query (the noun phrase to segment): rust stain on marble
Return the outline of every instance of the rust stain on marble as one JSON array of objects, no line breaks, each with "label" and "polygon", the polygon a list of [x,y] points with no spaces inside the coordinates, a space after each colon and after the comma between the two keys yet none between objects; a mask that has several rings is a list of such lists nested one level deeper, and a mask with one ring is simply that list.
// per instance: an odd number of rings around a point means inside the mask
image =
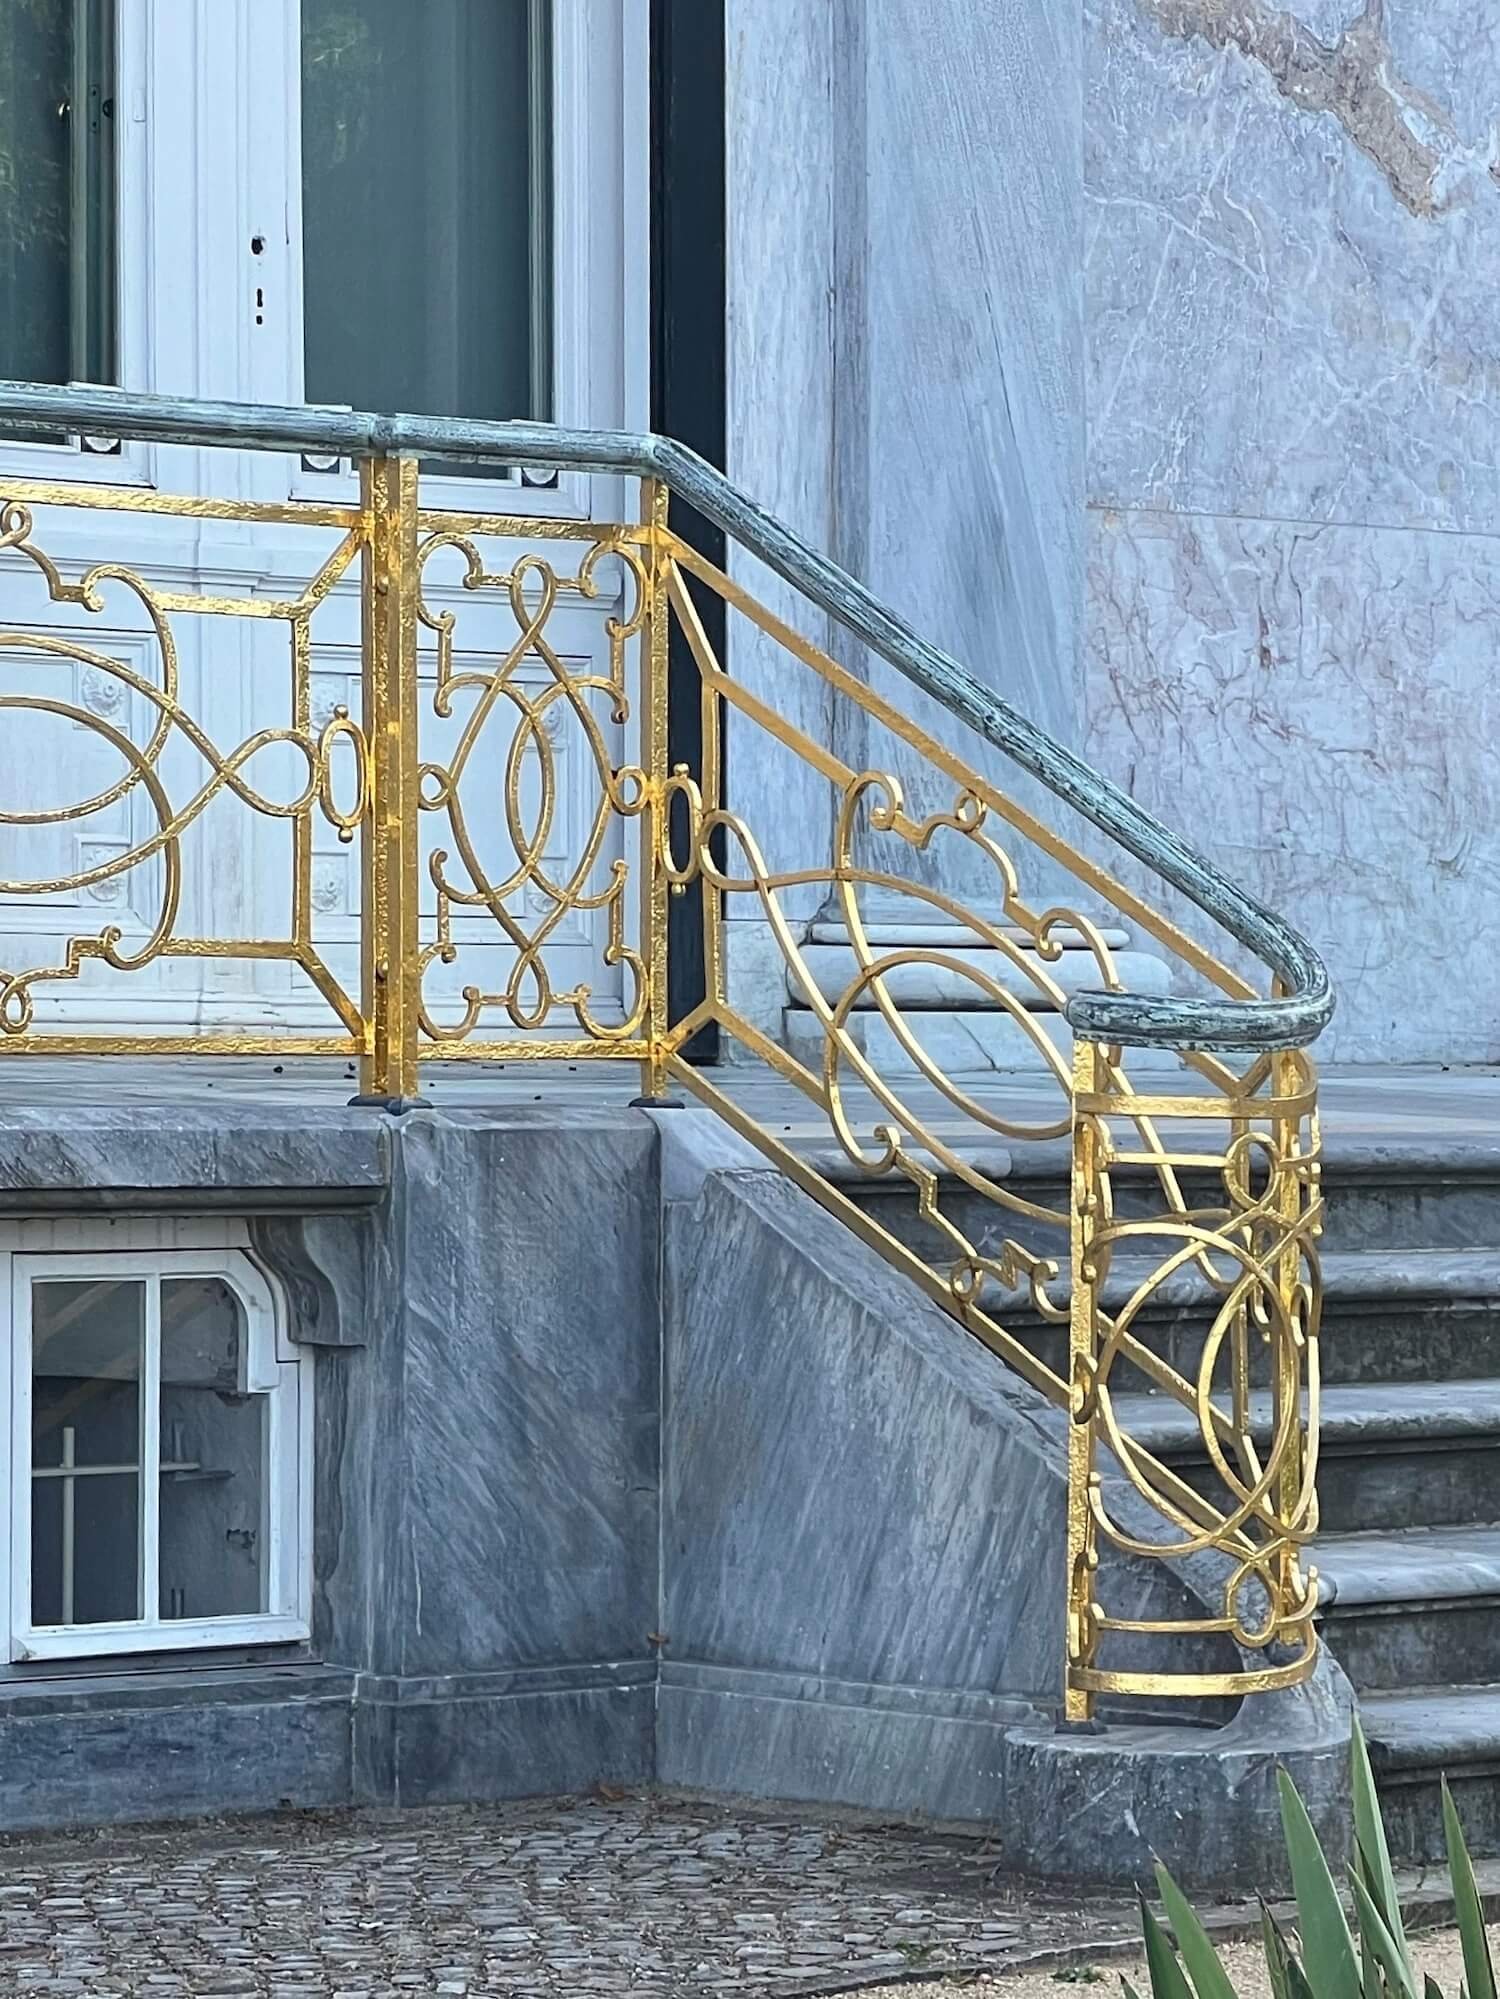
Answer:
[{"label": "rust stain on marble", "polygon": [[1430,217],[1440,212],[1439,184],[1447,150],[1440,141],[1453,138],[1452,123],[1432,97],[1398,75],[1384,30],[1384,0],[1370,0],[1331,46],[1319,38],[1305,22],[1260,0],[1138,0],[1143,12],[1169,34],[1180,39],[1200,37],[1216,50],[1231,47],[1264,70],[1284,97],[1302,111],[1333,116],[1350,139],[1380,170],[1399,201],[1415,216]]}]

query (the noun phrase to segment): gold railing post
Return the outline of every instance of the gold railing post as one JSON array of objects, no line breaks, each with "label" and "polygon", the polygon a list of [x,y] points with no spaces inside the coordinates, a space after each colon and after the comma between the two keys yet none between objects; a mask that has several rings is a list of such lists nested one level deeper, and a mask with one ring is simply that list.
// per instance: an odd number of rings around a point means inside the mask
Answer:
[{"label": "gold railing post", "polygon": [[1067,1624],[1064,1700],[1064,1723],[1076,1726],[1092,1722],[1095,1696],[1076,1677],[1094,1664],[1096,1641],[1094,1577],[1097,1569],[1096,1525],[1091,1503],[1095,1466],[1094,1392],[1096,1383],[1098,1274],[1094,1259],[1094,1237],[1099,1224],[1102,1199],[1099,1127],[1093,1112],[1079,1109],[1082,1099],[1094,1097],[1100,1082],[1100,1048],[1080,1038],[1074,1048],[1070,1238],[1071,1265],[1067,1531]]},{"label": "gold railing post", "polygon": [[665,1043],[668,1030],[668,880],[664,862],[664,844],[667,838],[669,598],[670,558],[662,541],[668,518],[668,490],[661,481],[646,478],[641,484],[641,517],[649,532],[648,554],[649,600],[643,634],[640,717],[640,758],[647,777],[647,800],[642,816],[641,924],[648,983],[645,1034],[650,1047],[641,1068],[641,1102],[660,1102],[666,1097]]},{"label": "gold railing post", "polygon": [[361,999],[366,1039],[357,1101],[374,1102],[398,1109],[417,1101],[419,977],[418,954],[417,546],[418,464],[411,457],[375,456],[360,462],[364,542],[362,558],[361,625],[363,723],[370,755],[370,807],[362,845]]},{"label": "gold railing post", "polygon": [[[1298,1233],[1307,1197],[1299,1165],[1302,1136],[1300,1118],[1281,1114],[1273,1120],[1272,1144],[1278,1183],[1274,1205],[1283,1233],[1277,1261],[1277,1296],[1284,1329],[1277,1348],[1274,1425],[1289,1424],[1292,1443],[1280,1467],[1278,1496],[1281,1524],[1289,1530],[1301,1524],[1310,1435],[1319,1418],[1317,1384],[1313,1372],[1314,1355],[1302,1341],[1316,1337],[1316,1325],[1308,1326],[1303,1308],[1302,1266],[1303,1252]],[[1280,1548],[1276,1565],[1280,1609],[1284,1612],[1307,1590],[1297,1544],[1288,1538]],[[1271,1087],[1273,1098],[1282,1103],[1299,1089],[1299,1060],[1291,1051],[1281,1051],[1272,1056]],[[1305,1419],[1301,1408],[1304,1371],[1307,1377],[1308,1409]]]}]

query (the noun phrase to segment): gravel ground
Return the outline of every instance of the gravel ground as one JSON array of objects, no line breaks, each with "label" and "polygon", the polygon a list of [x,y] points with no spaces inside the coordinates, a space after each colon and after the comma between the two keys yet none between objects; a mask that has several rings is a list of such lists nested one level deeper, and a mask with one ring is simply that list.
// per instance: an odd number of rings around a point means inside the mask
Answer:
[{"label": "gravel ground", "polygon": [[[1143,1995],[1150,1995],[1144,1959],[1134,1957],[1069,1968],[1062,1972],[1022,1972],[974,1978],[937,1980],[882,1987],[863,1995],[863,1999],[1071,1999],[1118,1999],[1122,1975]],[[1435,1979],[1447,1999],[1457,1999],[1463,1968],[1458,1932],[1448,1929],[1413,1939],[1413,1952],[1419,1983],[1425,1973]],[[1219,1946],[1219,1955],[1240,1999],[1271,1999],[1262,1953],[1255,1944],[1227,1944]],[[1500,1924],[1490,1927],[1491,1951],[1500,1963]]]},{"label": "gravel ground", "polygon": [[495,1999],[614,1999],[614,1995],[810,1994],[866,1985],[924,1966],[979,1972],[1089,1942],[1134,1935],[1135,1911],[1115,1901],[1079,1909],[1076,1898],[1048,1898],[1005,1881],[984,1844],[800,1810],[754,1811],[688,1801],[611,1795],[573,1802],[376,1815],[308,1815],[0,1842],[0,1994],[146,1999],[410,1999],[410,1995],[495,1995]]}]

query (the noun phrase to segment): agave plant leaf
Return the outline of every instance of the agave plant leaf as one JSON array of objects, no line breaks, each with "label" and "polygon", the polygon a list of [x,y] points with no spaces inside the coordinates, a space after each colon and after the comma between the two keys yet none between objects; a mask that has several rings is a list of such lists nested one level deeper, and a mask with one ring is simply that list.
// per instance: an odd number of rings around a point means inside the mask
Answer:
[{"label": "agave plant leaf", "polygon": [[1141,1916],[1146,1958],[1151,1981],[1153,1999],[1193,1999],[1192,1989],[1168,1940],[1147,1903],[1141,1898]]},{"label": "agave plant leaf", "polygon": [[[1357,1874],[1350,1880],[1362,1941],[1384,1977],[1385,1990],[1399,1999],[1417,1999],[1415,1979],[1405,1951],[1392,1936],[1363,1880]],[[1375,1980],[1373,1990],[1378,1994],[1381,1985]]]},{"label": "agave plant leaf", "polygon": [[1366,1741],[1358,1716],[1354,1716],[1351,1743],[1351,1778],[1356,1851],[1365,1885],[1387,1932],[1400,1950],[1409,1976],[1411,1969],[1398,1895]]},{"label": "agave plant leaf", "polygon": [[1321,1994],[1315,1994],[1301,1963],[1296,1956],[1289,1956],[1287,1965],[1289,1999],[1321,1999]]},{"label": "agave plant leaf", "polygon": [[1274,1937],[1277,1950],[1278,1969],[1285,1975],[1287,1999],[1315,1999],[1303,1968],[1274,1913],[1262,1901],[1263,1931]]},{"label": "agave plant leaf", "polygon": [[1424,1974],[1424,1999],[1446,1999],[1442,1989],[1430,1974]]},{"label": "agave plant leaf", "polygon": [[1195,1912],[1165,1867],[1158,1863],[1155,1870],[1160,1894],[1183,1964],[1199,1999],[1236,1999],[1235,1988],[1224,1970],[1213,1945]]},{"label": "agave plant leaf", "polygon": [[1289,1949],[1271,1911],[1262,1898],[1261,1905],[1263,1950],[1272,1999],[1290,1999],[1290,1986],[1288,1970]]},{"label": "agave plant leaf", "polygon": [[1442,1781],[1442,1805],[1455,1915],[1460,1934],[1465,1972],[1465,1986],[1470,1999],[1496,1999],[1494,1971],[1487,1940],[1483,1911],[1467,1846],[1446,1777]]},{"label": "agave plant leaf", "polygon": [[1283,1828],[1297,1905],[1302,1948],[1302,1969],[1317,1999],[1362,1999],[1362,1986],[1352,1939],[1329,1867],[1300,1795],[1285,1770],[1278,1770]]}]

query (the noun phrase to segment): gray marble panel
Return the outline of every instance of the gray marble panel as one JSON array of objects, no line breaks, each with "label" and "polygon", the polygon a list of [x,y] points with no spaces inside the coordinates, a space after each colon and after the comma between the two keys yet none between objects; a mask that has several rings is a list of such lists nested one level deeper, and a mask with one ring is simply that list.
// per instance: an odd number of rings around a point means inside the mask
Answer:
[{"label": "gray marble panel", "polygon": [[[939,11],[910,0],[832,0],[825,8],[731,0],[729,11],[731,468],[747,486],[1029,714],[1071,740],[1076,735],[1082,539],[1081,20],[1070,0],[1006,9]],[[952,808],[954,787],[912,752],[735,628],[735,671],[853,766],[890,769],[920,812]],[[832,791],[739,717],[731,723],[731,791],[775,865],[806,866],[824,859],[835,799]],[[1030,795],[1029,783],[835,629],[827,640],[839,660],[884,687],[998,780]],[[998,901],[997,878],[969,844],[947,838],[920,855],[903,846],[894,869]],[[782,966],[738,939],[731,951],[735,996],[772,1030]],[[789,891],[794,916],[812,913],[818,889]],[[731,899],[730,918],[754,930],[760,919]]]},{"label": "gray marble panel", "polygon": [[[1492,973],[1500,957],[1500,824],[1494,812],[1494,744],[1500,737],[1500,543],[1488,537],[1101,511],[1092,517],[1090,575],[1091,686],[1089,756],[1154,810],[1191,831],[1217,862],[1271,905],[1290,913],[1328,962],[1341,1003],[1319,1050],[1326,1060],[1491,1062],[1500,1048],[1500,993]],[[1201,917],[1188,922],[1218,949],[1222,945]]]},{"label": "gray marble panel", "polygon": [[[664,1223],[663,1625],[672,1662],[799,1674],[820,1680],[1007,1696],[1052,1705],[1061,1692],[1065,1433],[1062,1416],[798,1189],[765,1171],[710,1176],[695,1199],[671,1204]],[[1181,1616],[1194,1567],[1111,1564],[1110,1596],[1123,1615]]]},{"label": "gray marble panel", "polygon": [[[916,0],[879,0],[864,9],[867,322],[863,407],[847,420],[865,424],[869,528],[861,575],[919,630],[1065,744],[1077,741],[1083,528],[1081,21],[1078,6],[1059,0],[1023,7],[935,9]],[[883,665],[873,664],[871,681],[989,778],[1036,809],[1041,790]],[[892,770],[916,814],[952,810],[955,788],[920,755],[851,717],[852,763]],[[895,867],[995,907],[1000,884],[970,843],[944,836]],[[1025,888],[1049,900],[1059,892],[1051,865],[1022,848],[1015,854]]]},{"label": "gray marble panel", "polygon": [[988,1712],[948,1708],[919,1689],[872,1689],[838,1683],[788,1681],[789,1675],[663,1663],[658,1715],[658,1776],[664,1784],[717,1794],[857,1807],[903,1818],[994,1825],[1005,1812],[1006,1732],[1021,1716],[1016,1703],[995,1701]]},{"label": "gray marble panel", "polygon": [[1500,339],[1492,304],[1500,274],[1500,188],[1495,171],[1494,78],[1500,67],[1500,11],[1468,0],[1305,0],[1285,9],[1268,0],[1088,0],[1087,197],[1089,497],[1100,504],[1491,532],[1500,516]]},{"label": "gray marble panel", "polygon": [[410,1674],[641,1655],[656,1619],[658,1399],[656,1132],[638,1112],[538,1107],[535,1112],[413,1114],[400,1121],[389,1282],[401,1328],[399,1404],[400,1450],[373,1475],[402,1482],[401,1500],[383,1560],[401,1576],[399,1671]]},{"label": "gray marble panel", "polygon": [[[834,551],[838,529],[834,506],[836,181],[836,5],[809,7],[801,0],[726,0],[727,282],[728,472],[739,485],[819,549]],[[729,717],[729,796],[774,867],[807,865],[809,845],[826,851],[834,810],[827,782],[743,716]],[[733,675],[820,744],[831,740],[831,697],[825,682],[741,616],[733,615],[728,634]],[[728,565],[737,582],[816,645],[829,644],[829,620],[746,552],[735,549]],[[767,1028],[774,1027],[776,999],[766,1006],[752,968],[734,979],[738,1001]],[[820,895],[812,890],[792,894],[788,907],[798,917],[812,914]],[[731,900],[729,917],[754,922],[750,911]]]},{"label": "gray marble panel", "polygon": [[1023,7],[935,9],[920,0],[875,0],[866,8],[871,562],[869,580],[921,629],[1042,725],[1068,740],[1073,731],[1082,546],[1081,42],[1078,8],[1061,0]]},{"label": "gray marble panel", "polygon": [[356,1715],[356,1766],[361,1800],[411,1805],[568,1794],[603,1784],[648,1784],[655,1776],[656,1666],[655,1657],[600,1667],[363,1683]]}]

